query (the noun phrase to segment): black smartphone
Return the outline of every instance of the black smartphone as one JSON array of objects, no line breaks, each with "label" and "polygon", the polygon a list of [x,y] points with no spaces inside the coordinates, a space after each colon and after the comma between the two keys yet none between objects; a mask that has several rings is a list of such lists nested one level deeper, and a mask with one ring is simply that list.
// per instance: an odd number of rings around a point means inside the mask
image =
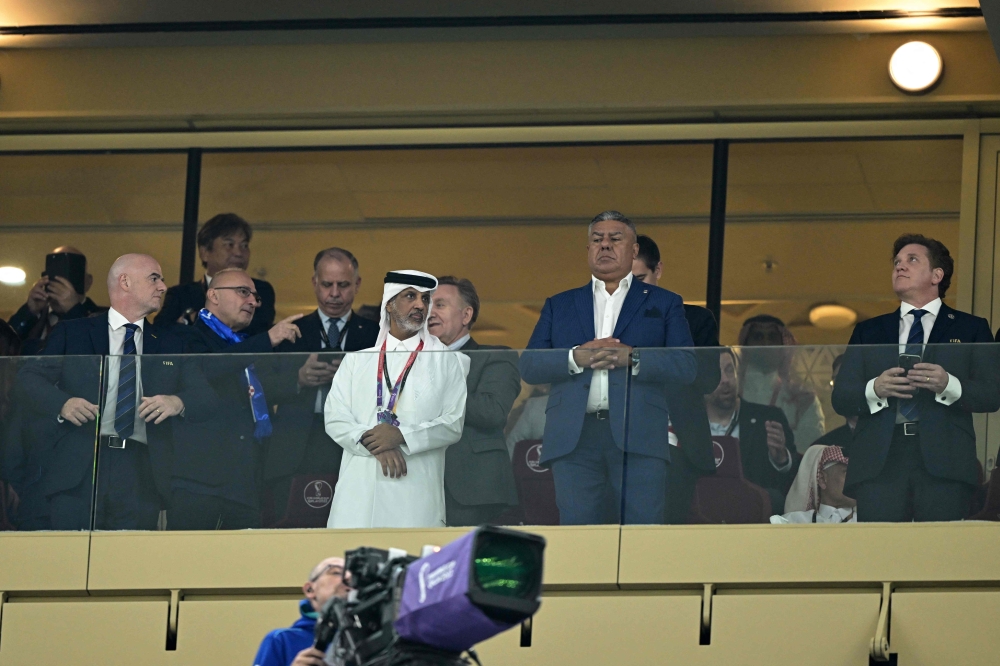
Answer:
[{"label": "black smartphone", "polygon": [[318,353],[317,361],[329,364],[334,362],[338,362],[344,358],[345,354],[344,352],[329,352],[325,353]]},{"label": "black smartphone", "polygon": [[42,275],[51,278],[62,277],[69,281],[79,295],[85,294],[86,259],[83,255],[70,253],[55,253],[46,255],[46,264],[45,271]]},{"label": "black smartphone", "polygon": [[899,354],[899,367],[903,369],[907,373],[912,370],[914,365],[921,362],[921,356],[913,354]]}]

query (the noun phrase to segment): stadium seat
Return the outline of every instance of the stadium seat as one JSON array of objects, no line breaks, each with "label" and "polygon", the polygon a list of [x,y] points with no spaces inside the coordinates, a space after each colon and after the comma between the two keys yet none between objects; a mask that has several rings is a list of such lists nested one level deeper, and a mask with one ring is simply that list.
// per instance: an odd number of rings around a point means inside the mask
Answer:
[{"label": "stadium seat", "polygon": [[771,500],[766,490],[744,479],[738,439],[730,437],[714,437],[713,441],[717,468],[715,476],[702,476],[697,483],[689,522],[704,524],[732,524],[767,523],[771,515]]},{"label": "stadium seat", "polygon": [[303,528],[326,527],[338,476],[334,474],[323,475],[322,474],[295,476],[292,480],[287,506],[284,516],[270,528]]},{"label": "stadium seat", "polygon": [[530,525],[559,525],[559,512],[556,503],[554,481],[550,469],[539,466],[542,444],[541,440],[522,440],[515,445],[512,462],[516,486],[525,524]]}]

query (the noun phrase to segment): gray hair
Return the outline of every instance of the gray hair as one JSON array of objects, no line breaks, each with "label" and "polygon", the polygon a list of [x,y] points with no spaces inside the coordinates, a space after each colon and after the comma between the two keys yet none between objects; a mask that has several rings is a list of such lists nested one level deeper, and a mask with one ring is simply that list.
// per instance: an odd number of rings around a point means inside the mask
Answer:
[{"label": "gray hair", "polygon": [[315,257],[314,262],[314,271],[318,269],[318,265],[325,259],[334,259],[350,263],[356,274],[359,269],[359,263],[355,256],[349,251],[345,249],[337,247],[332,247],[320,251]]},{"label": "gray hair", "polygon": [[465,278],[459,279],[453,276],[447,275],[438,278],[438,286],[447,285],[455,286],[462,301],[469,307],[473,308],[473,315],[467,327],[471,330],[477,321],[480,308],[480,300],[477,292],[472,282]]},{"label": "gray hair", "polygon": [[593,226],[597,223],[605,221],[614,221],[619,222],[627,226],[633,234],[634,239],[638,237],[637,229],[634,223],[621,212],[613,210],[608,210],[600,213],[591,220],[588,227],[588,235],[592,233]]}]

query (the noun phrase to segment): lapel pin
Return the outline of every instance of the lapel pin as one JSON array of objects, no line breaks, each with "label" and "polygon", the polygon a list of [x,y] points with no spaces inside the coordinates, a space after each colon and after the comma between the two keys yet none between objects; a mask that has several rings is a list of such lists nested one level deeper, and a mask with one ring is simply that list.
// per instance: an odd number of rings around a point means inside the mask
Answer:
[{"label": "lapel pin", "polygon": [[752,423],[750,424],[755,424],[756,422],[756,418],[751,418],[750,422]]},{"label": "lapel pin", "polygon": [[643,293],[646,294],[648,293],[648,289],[644,289]]},{"label": "lapel pin", "polygon": [[954,314],[949,313],[948,316],[949,319],[953,319],[955,318]]}]

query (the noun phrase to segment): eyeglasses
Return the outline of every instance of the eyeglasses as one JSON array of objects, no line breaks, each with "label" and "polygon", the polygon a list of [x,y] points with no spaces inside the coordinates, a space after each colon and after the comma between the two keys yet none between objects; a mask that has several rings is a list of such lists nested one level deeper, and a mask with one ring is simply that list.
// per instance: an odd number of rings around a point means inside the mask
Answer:
[{"label": "eyeglasses", "polygon": [[257,305],[261,305],[262,302],[259,294],[246,287],[238,286],[234,287],[211,287],[211,289],[222,290],[234,290],[241,298],[245,299],[252,295],[254,298]]},{"label": "eyeglasses", "polygon": [[343,566],[336,564],[329,564],[309,581],[311,583],[316,581],[324,575],[332,574],[343,577]]}]

